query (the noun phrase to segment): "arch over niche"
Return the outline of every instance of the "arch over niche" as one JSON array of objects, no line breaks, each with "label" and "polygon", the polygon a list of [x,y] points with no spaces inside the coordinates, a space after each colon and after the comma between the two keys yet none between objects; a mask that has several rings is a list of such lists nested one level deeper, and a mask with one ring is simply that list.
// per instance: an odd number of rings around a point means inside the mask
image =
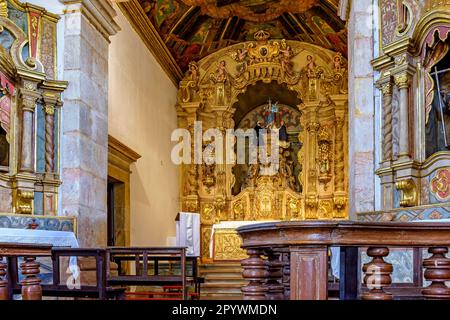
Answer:
[{"label": "arch over niche", "polygon": [[[180,83],[177,106],[179,127],[189,129],[193,135],[195,121],[202,121],[202,129],[217,128],[224,132],[237,126],[236,119],[244,116],[238,109],[246,92],[251,92],[256,87],[264,85],[284,87],[294,95],[290,99],[299,103],[292,106],[301,113],[301,129],[297,136],[303,147],[298,151],[297,159],[302,169],[298,177],[303,186],[302,191],[294,190],[275,177],[257,176],[252,184],[236,195],[231,192],[236,179],[233,174],[234,164],[184,164],[182,169],[181,200],[183,211],[200,212],[202,227],[202,255],[205,260],[210,256],[209,242],[213,224],[221,221],[264,220],[344,219],[348,217],[348,181],[347,172],[348,128],[347,61],[341,54],[304,42],[280,40],[270,40],[270,35],[262,30],[255,34],[256,41],[245,42],[224,48],[197,62],[191,62],[187,73]],[[214,259],[239,258],[239,246],[233,247],[234,240],[219,241],[214,250]],[[259,107],[261,105],[247,106],[248,109]]]}]

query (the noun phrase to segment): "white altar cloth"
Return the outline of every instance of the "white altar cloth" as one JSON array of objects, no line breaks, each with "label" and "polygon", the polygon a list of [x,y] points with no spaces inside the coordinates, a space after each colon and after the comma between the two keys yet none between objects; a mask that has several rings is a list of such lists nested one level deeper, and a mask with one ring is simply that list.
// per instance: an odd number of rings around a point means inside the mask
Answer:
[{"label": "white altar cloth", "polygon": [[178,218],[176,222],[176,242],[177,246],[183,247],[187,247],[187,256],[192,257],[200,257],[200,214],[194,213],[180,212]]},{"label": "white altar cloth", "polygon": [[[78,248],[79,244],[73,232],[61,231],[38,230],[26,229],[0,228],[0,243],[11,243],[34,244],[50,244],[56,247],[65,247]],[[77,264],[77,257],[70,257],[69,264],[70,271],[75,279],[77,279],[79,275],[79,268]]]}]

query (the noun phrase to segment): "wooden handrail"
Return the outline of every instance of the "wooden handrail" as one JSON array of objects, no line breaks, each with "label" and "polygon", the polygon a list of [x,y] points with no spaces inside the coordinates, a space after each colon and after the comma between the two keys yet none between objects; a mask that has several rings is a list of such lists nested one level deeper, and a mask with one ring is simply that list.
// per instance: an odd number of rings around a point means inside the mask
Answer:
[{"label": "wooden handrail", "polygon": [[[450,261],[446,256],[450,242],[450,223],[402,223],[396,222],[374,223],[343,221],[315,221],[313,222],[274,222],[243,226],[237,229],[243,240],[243,248],[247,250],[249,258],[242,261],[243,277],[249,280],[249,284],[242,289],[245,299],[253,300],[266,299],[279,299],[283,296],[293,300],[306,299],[327,299],[328,248],[335,246],[342,248],[344,255],[351,252],[350,248],[367,247],[367,254],[373,261],[364,265],[364,283],[371,289],[361,295],[361,299],[374,300],[386,300],[394,297],[384,290],[391,284],[392,265],[383,259],[389,255],[389,248],[428,248],[432,256],[424,261],[425,278],[433,283],[421,291],[425,299],[450,299],[450,289],[446,287],[445,282],[450,280]],[[355,263],[354,257],[347,256],[347,265],[350,266]],[[356,285],[356,280],[343,277],[342,281],[350,281]],[[284,296],[280,291],[284,282]],[[345,288],[347,283],[342,283],[340,288]]]}]

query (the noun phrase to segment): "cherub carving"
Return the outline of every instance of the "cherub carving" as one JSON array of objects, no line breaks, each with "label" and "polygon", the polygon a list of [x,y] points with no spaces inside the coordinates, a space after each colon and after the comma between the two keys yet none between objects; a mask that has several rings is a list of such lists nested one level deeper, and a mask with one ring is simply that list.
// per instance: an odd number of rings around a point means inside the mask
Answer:
[{"label": "cherub carving", "polygon": [[343,64],[342,59],[342,55],[343,54],[339,53],[335,55],[333,62],[334,68],[334,72],[340,74],[342,71]]},{"label": "cherub carving", "polygon": [[239,49],[238,49],[233,58],[238,62],[242,64],[238,67],[238,71],[240,75],[241,74],[245,72],[247,70],[248,64],[247,58],[248,54],[248,49],[243,49],[245,50]]},{"label": "cherub carving", "polygon": [[228,76],[228,74],[226,68],[226,62],[223,60],[222,60],[218,63],[216,73],[211,75],[211,79],[216,83],[223,83],[227,80]]},{"label": "cherub carving", "polygon": [[198,81],[200,75],[199,72],[199,68],[196,62],[192,61],[191,61],[188,66],[188,70],[186,73],[185,78],[186,80],[190,80],[196,82]]}]

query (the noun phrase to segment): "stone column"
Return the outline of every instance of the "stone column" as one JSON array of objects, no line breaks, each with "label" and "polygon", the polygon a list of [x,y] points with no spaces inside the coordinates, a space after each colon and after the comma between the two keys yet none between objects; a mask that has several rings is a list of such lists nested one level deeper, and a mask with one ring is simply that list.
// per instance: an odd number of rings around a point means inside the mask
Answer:
[{"label": "stone column", "polygon": [[109,37],[115,34],[119,29],[113,18],[116,14],[110,0],[59,0],[65,5],[64,64],[64,78],[70,82],[64,98],[65,106],[62,110],[62,176],[63,184],[61,190],[63,215],[77,216],[78,228],[78,235],[83,247],[106,245],[107,213],[108,118],[108,63]]},{"label": "stone column", "polygon": [[409,98],[408,100],[409,86],[409,75],[405,72],[395,76],[395,83],[399,90],[399,160],[410,160],[409,139],[409,114],[408,106]]},{"label": "stone column", "polygon": [[349,175],[350,219],[356,219],[356,213],[361,212],[373,211],[375,207],[375,130],[374,83],[374,72],[371,63],[374,57],[373,18],[375,13],[372,0],[351,1],[350,11],[344,10],[344,3],[341,4],[343,12],[349,12],[348,16],[349,70]]}]

